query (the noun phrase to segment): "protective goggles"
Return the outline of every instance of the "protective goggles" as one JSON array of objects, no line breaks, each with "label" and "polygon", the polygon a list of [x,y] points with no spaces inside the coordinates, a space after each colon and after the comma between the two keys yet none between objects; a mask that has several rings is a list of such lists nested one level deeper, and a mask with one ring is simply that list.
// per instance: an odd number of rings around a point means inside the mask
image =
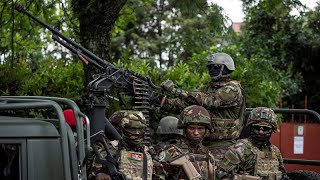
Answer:
[{"label": "protective goggles", "polygon": [[221,64],[210,64],[206,67],[208,67],[209,71],[212,70],[220,70],[221,69],[223,65]]},{"label": "protective goggles", "polygon": [[273,130],[272,129],[272,127],[267,126],[253,125],[252,124],[252,129],[258,131],[260,131],[261,130],[265,132]]}]

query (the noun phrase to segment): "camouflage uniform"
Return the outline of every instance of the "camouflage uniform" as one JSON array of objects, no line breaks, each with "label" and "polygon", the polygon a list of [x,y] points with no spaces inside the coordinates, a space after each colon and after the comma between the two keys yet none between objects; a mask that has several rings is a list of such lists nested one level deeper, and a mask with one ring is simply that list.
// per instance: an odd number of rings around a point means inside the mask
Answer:
[{"label": "camouflage uniform", "polygon": [[272,145],[269,141],[272,133],[273,132],[278,130],[276,114],[269,108],[260,107],[254,109],[251,113],[248,120],[247,126],[251,127],[250,128],[250,137],[247,139],[242,139],[238,140],[236,144],[230,147],[223,158],[220,163],[219,177],[230,177],[231,174],[245,174],[262,177],[262,179],[280,179],[284,177],[286,172],[283,163],[283,159],[279,150],[276,146]]},{"label": "camouflage uniform", "polygon": [[166,179],[167,174],[162,173],[165,171],[162,166],[160,162],[156,161],[159,159],[158,155],[167,148],[172,145],[179,144],[181,143],[181,139],[183,135],[183,131],[182,129],[178,129],[178,118],[177,118],[173,116],[166,116],[161,119],[158,126],[156,133],[157,136],[156,141],[153,146],[155,151],[154,152],[153,158],[155,159],[154,164],[155,162],[155,168],[154,179]]},{"label": "camouflage uniform", "polygon": [[[110,120],[111,122],[116,128],[123,137],[123,141],[113,141],[109,142],[113,156],[118,158],[119,171],[123,173],[127,180],[128,179],[137,180],[144,179],[146,176],[148,180],[152,180],[153,167],[153,163],[152,158],[147,147],[141,144],[144,136],[146,126],[146,122],[145,118],[141,112],[137,111],[126,111],[118,111],[111,115]],[[97,164],[92,165],[96,171],[103,169],[103,166]],[[101,154],[106,154],[102,149]]]},{"label": "camouflage uniform", "polygon": [[197,179],[215,179],[215,174],[214,159],[206,147],[201,144],[204,134],[200,139],[194,140],[189,137],[186,133],[188,126],[193,125],[205,126],[205,132],[208,132],[211,128],[210,116],[208,111],[204,108],[196,105],[192,105],[187,107],[181,112],[178,124],[178,127],[183,129],[184,133],[184,137],[180,143],[175,145],[171,144],[166,146],[164,150],[159,154],[158,159],[162,164],[164,168],[166,179],[185,179],[190,178],[186,171],[181,166],[177,166],[173,160],[178,159],[183,156],[188,156],[187,160],[192,164],[196,171],[198,175]]},{"label": "camouflage uniform", "polygon": [[210,69],[211,65],[219,64],[223,65],[225,73],[221,73],[216,76],[212,75],[212,81],[201,89],[200,92],[188,92],[174,88],[174,84],[169,80],[162,83],[162,87],[170,93],[179,97],[178,99],[169,99],[163,102],[163,108],[164,110],[177,112],[189,105],[196,104],[205,107],[210,113],[213,130],[210,137],[205,139],[204,143],[210,150],[214,154],[216,158],[221,159],[228,146],[229,146],[235,143],[235,139],[239,137],[241,131],[243,126],[243,119],[245,107],[245,97],[239,82],[234,80],[231,80],[228,73],[230,73],[235,70],[232,58],[228,55],[223,53],[216,53],[209,57],[208,66],[210,75]]},{"label": "camouflage uniform", "polygon": [[156,133],[158,137],[157,136],[158,141],[156,144],[162,145],[171,144],[177,144],[180,140],[183,134],[183,130],[182,129],[178,129],[178,118],[177,118],[173,116],[166,116],[160,120]]}]

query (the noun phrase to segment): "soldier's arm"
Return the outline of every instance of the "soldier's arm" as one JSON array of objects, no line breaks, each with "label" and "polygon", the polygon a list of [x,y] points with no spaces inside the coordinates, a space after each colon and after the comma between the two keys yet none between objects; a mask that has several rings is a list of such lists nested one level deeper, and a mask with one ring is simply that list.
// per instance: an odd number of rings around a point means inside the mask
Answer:
[{"label": "soldier's arm", "polygon": [[246,160],[244,159],[245,153],[245,148],[246,148],[245,144],[241,143],[237,143],[229,148],[229,150],[225,153],[224,157],[220,162],[217,174],[218,176],[218,178],[224,178],[229,176],[229,175],[237,173],[241,164]]},{"label": "soldier's arm", "polygon": [[228,85],[220,88],[214,93],[193,92],[186,92],[186,97],[183,99],[189,104],[195,104],[203,106],[207,108],[222,108],[238,106],[241,102],[243,98],[242,92],[240,86],[238,86],[234,84],[230,84]]},{"label": "soldier's arm", "polygon": [[183,100],[179,98],[175,98],[173,99],[166,99],[165,102],[161,108],[166,111],[168,112],[175,113],[180,113],[184,108],[188,106],[188,104]]}]

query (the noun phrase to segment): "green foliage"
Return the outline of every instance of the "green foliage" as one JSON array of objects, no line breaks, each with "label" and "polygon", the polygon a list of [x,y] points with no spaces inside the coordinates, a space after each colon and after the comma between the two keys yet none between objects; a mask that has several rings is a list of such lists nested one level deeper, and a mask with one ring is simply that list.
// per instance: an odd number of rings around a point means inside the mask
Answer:
[{"label": "green foliage", "polygon": [[[0,54],[3,54],[1,61],[10,61],[12,67],[17,63],[19,59],[25,59],[31,57],[35,60],[41,59],[45,56],[51,56],[51,49],[44,48],[49,45],[48,44],[53,42],[51,38],[51,34],[47,32],[44,32],[42,26],[39,25],[26,16],[20,13],[16,10],[12,11],[12,6],[11,1],[1,1],[0,4],[2,11],[0,18]],[[46,22],[50,24],[54,24],[62,16],[58,8],[57,10],[57,4],[61,1],[54,0],[49,2],[36,0],[34,1],[20,1],[18,2],[34,15]],[[12,52],[13,54],[14,60],[12,63]]]},{"label": "green foliage", "polygon": [[84,103],[85,95],[84,76],[81,63],[69,63],[65,64],[64,62],[51,59],[43,61],[39,62],[37,71],[32,72],[27,64],[23,64],[16,66],[12,69],[8,67],[8,64],[4,64],[0,65],[0,77],[4,85],[5,86],[1,86],[0,91],[1,95],[5,95],[42,96],[53,96],[60,97],[69,98],[79,103]]},{"label": "green foliage", "polygon": [[[161,73],[161,69],[152,67],[146,60],[142,61],[136,61],[132,61],[123,65],[123,68],[127,68],[137,72],[145,76],[146,76],[150,77],[154,84],[158,85],[162,82],[167,79],[172,79],[170,80],[174,81],[177,86],[186,90],[193,91],[206,82],[208,82],[210,78],[207,72],[206,71],[202,72],[198,72],[193,69],[193,67],[189,66],[189,65],[182,62],[179,62],[176,66],[172,67],[166,71]],[[121,63],[119,60],[116,65],[119,67]]]},{"label": "green foliage", "polygon": [[0,64],[0,76],[1,82],[0,91],[0,95],[19,95],[16,91],[20,89],[21,85],[25,83],[26,78],[30,77],[31,74],[29,69],[28,69],[27,65],[23,64],[19,66],[14,66],[13,68],[9,67],[12,66],[8,63],[4,64]]},{"label": "green foliage", "polygon": [[210,78],[207,72],[208,71],[205,71],[199,72],[194,69],[190,65],[180,62],[173,68],[169,69],[169,70],[164,77],[164,81],[166,79],[170,79],[175,83],[177,87],[190,91],[194,91],[199,89],[199,87],[206,83],[210,80]]},{"label": "green foliage", "polygon": [[113,58],[117,60],[128,61],[132,59],[145,59],[149,61],[152,66],[160,65],[160,67],[167,68],[173,66],[177,63],[177,59],[182,59],[187,62],[194,53],[200,53],[205,49],[209,48],[213,44],[221,41],[221,37],[226,28],[225,17],[221,12],[221,8],[214,4],[209,6],[206,2],[202,0],[181,2],[172,0],[168,1],[164,0],[156,1],[144,0],[146,1],[129,0],[121,11],[121,15],[116,22],[114,29],[112,39],[113,51]]},{"label": "green foliage", "polygon": [[[314,10],[307,10],[298,0],[287,0],[283,1],[271,0],[264,0],[258,1],[254,0],[252,1],[243,1],[244,5],[244,10],[246,14],[244,29],[238,43],[241,48],[241,52],[246,58],[251,59],[255,56],[263,59],[267,59],[272,66],[280,72],[281,79],[279,79],[281,86],[280,96],[287,102],[283,103],[287,106],[295,104],[297,108],[304,108],[304,96],[307,95],[313,102],[309,101],[309,108],[316,110],[320,110],[316,102],[320,101],[318,90],[320,86],[319,75],[319,71],[315,70],[320,68],[318,61],[320,48],[319,43],[320,38],[319,29],[319,6]],[[297,15],[291,14],[294,9],[300,14]]]}]

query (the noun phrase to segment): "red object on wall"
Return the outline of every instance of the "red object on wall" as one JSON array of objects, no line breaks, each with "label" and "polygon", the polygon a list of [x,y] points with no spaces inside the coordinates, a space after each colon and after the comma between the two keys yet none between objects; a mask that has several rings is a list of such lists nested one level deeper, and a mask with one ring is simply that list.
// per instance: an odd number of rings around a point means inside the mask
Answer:
[{"label": "red object on wall", "polygon": [[[320,124],[312,123],[281,123],[280,128],[280,132],[274,133],[271,138],[271,143],[279,148],[284,158],[300,159],[313,160],[320,160]],[[320,166],[303,165],[293,164],[285,164],[286,170],[289,172],[297,170],[307,170],[314,171],[320,173]],[[303,154],[294,154],[294,136],[299,136],[303,137],[304,141],[303,148]],[[303,134],[298,135],[297,128],[299,126],[303,126]]]}]

